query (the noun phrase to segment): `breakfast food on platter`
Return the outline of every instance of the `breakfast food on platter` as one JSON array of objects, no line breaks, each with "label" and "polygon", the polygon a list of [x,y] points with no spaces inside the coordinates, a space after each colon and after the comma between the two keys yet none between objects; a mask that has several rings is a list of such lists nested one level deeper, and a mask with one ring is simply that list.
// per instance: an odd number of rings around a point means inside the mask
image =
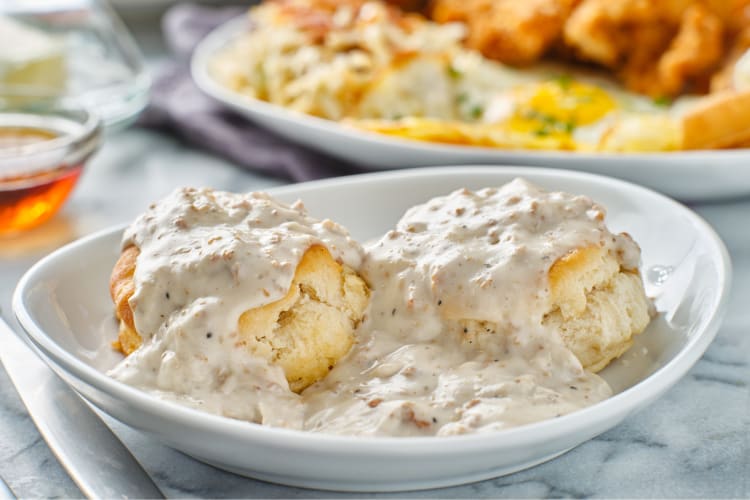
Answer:
[{"label": "breakfast food on platter", "polygon": [[[301,204],[286,206],[261,193],[242,195],[202,189],[184,189],[175,191],[136,220],[126,232],[121,257],[112,272],[110,288],[121,328],[116,348],[129,355],[113,374],[118,378],[131,384],[199,399],[199,406],[237,418],[285,425],[287,417],[278,404],[268,406],[266,399],[285,402],[290,406],[289,415],[298,405],[292,395],[326,374],[349,349],[353,341],[353,330],[362,319],[369,293],[365,282],[352,270],[359,267],[363,251],[344,229],[329,220],[319,221],[308,216]],[[233,397],[244,403],[232,405]]]},{"label": "breakfast food on platter", "polygon": [[459,434],[501,429],[564,415],[607,398],[612,390],[596,373],[625,352],[648,324],[653,312],[639,273],[640,249],[627,234],[613,234],[605,227],[605,210],[587,197],[543,190],[518,178],[502,187],[472,191],[462,189],[409,209],[391,231],[360,248],[337,223],[310,218],[299,203],[288,207],[261,193],[241,195],[202,189],[183,189],[152,205],[125,233],[122,254],[112,273],[111,291],[121,328],[115,347],[128,356],[110,372],[113,377],[168,399],[226,416],[274,426],[337,434],[408,436]]},{"label": "breakfast food on platter", "polygon": [[[330,1],[277,0],[264,2],[250,10],[250,29],[215,54],[208,70],[219,83],[240,94],[361,129],[406,139],[504,148],[618,152],[662,151],[743,146],[750,138],[750,86],[740,83],[750,79],[750,64],[740,64],[750,33],[739,20],[734,23],[731,9],[690,0],[660,3],[557,0],[511,1],[435,0],[425,9],[438,23],[398,7],[416,8],[420,2]],[[709,141],[695,136],[695,123],[722,122]],[[717,94],[704,95],[711,87]]]}]

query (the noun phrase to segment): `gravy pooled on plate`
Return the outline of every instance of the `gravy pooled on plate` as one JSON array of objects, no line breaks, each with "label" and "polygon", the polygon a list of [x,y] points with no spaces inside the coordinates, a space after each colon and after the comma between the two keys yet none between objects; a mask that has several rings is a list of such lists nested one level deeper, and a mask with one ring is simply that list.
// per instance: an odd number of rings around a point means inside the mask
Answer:
[{"label": "gravy pooled on plate", "polygon": [[[110,373],[118,379],[216,413],[266,424],[339,434],[404,436],[443,435],[502,429],[563,415],[603,400],[612,394],[606,382],[594,373],[624,351],[648,323],[650,307],[637,270],[641,252],[629,236],[610,234],[604,223],[604,210],[586,197],[545,191],[518,179],[498,189],[461,190],[410,209],[393,230],[364,248],[361,263],[356,246],[337,225],[335,236],[309,231],[315,222],[290,227],[278,219],[286,232],[279,242],[270,237],[280,230],[271,223],[248,233],[246,219],[219,215],[198,226],[191,223],[176,237],[170,212],[185,214],[176,195],[155,206],[128,231],[126,240],[142,247],[136,268],[136,289],[156,289],[155,301],[163,286],[196,287],[190,307],[140,311],[142,291],[135,294],[135,315],[148,315],[135,326],[147,325],[153,336]],[[368,310],[354,332],[355,341],[347,355],[329,366],[329,374],[297,394],[290,390],[274,362],[254,357],[245,350],[205,343],[206,321],[222,339],[233,334],[242,311],[264,304],[288,290],[298,257],[317,239],[351,252],[338,255],[366,280],[371,290]],[[233,280],[233,273],[217,269],[205,242],[217,236],[253,241],[240,278],[262,270],[273,287],[275,297],[263,298],[258,283]],[[249,388],[239,392],[216,380],[222,371],[194,370],[192,360],[181,366],[180,383],[162,385],[152,371],[167,358],[190,360],[198,357],[217,368],[235,358],[244,360],[233,372],[235,386]],[[185,340],[165,341],[175,334],[175,321],[198,314],[201,318],[178,328]],[[249,199],[266,196],[215,194],[220,200]],[[289,271],[278,269],[271,262],[289,262]],[[176,255],[190,265],[171,262]],[[234,252],[238,262],[246,254]]]}]

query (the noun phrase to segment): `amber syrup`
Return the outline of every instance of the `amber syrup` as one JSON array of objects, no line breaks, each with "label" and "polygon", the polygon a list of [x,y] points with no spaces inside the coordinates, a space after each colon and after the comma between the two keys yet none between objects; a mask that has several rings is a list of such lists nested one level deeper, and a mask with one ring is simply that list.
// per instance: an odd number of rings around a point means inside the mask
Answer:
[{"label": "amber syrup", "polygon": [[21,179],[0,179],[0,234],[12,233],[28,229],[42,223],[55,214],[64,202],[75,185],[83,167],[79,165],[73,168],[65,166]]},{"label": "amber syrup", "polygon": [[[62,165],[53,165],[49,168],[26,168],[23,173],[5,173],[0,167],[0,235],[7,235],[28,229],[42,223],[54,215],[66,199],[81,173],[83,165]],[[0,149],[8,152],[8,148],[23,147],[52,140],[64,135],[64,133],[47,129],[25,126],[6,126],[0,126]]]}]

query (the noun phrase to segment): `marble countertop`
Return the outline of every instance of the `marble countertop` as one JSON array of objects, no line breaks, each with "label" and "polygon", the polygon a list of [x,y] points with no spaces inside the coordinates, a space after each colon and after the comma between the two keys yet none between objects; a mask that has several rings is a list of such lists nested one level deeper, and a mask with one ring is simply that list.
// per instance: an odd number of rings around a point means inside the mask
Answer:
[{"label": "marble countertop", "polygon": [[[714,343],[683,380],[652,405],[607,432],[552,461],[506,477],[453,488],[381,496],[445,498],[506,497],[750,497],[750,398],[748,361],[750,354],[750,235],[747,226],[750,198],[694,206],[715,228],[729,247],[734,266],[733,287],[728,314]],[[59,215],[40,228],[13,239],[0,241],[0,314],[15,327],[9,301],[16,282],[31,264],[58,246],[96,230],[130,220],[152,202],[179,185],[205,185],[237,191],[260,189],[283,183],[278,179],[258,176],[200,152],[168,136],[141,129],[133,128],[111,137],[87,169],[77,190]],[[220,471],[155,442],[117,422],[106,420],[169,497],[354,497],[358,495],[296,489],[256,481]],[[82,497],[40,437],[3,370],[0,374],[0,474],[19,497]],[[155,65],[161,56],[158,36],[152,31],[138,37]]]}]

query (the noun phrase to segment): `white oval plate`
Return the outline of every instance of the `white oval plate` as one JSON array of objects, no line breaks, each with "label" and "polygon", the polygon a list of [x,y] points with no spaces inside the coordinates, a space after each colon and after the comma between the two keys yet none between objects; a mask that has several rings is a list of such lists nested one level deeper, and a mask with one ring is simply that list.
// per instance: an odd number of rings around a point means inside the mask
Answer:
[{"label": "white oval plate", "polygon": [[668,198],[632,184],[584,173],[512,167],[448,167],[377,173],[288,186],[270,191],[287,202],[301,198],[315,217],[329,217],[345,224],[360,241],[377,237],[393,226],[407,207],[461,187],[498,186],[520,175],[546,188],[588,195],[608,208],[610,229],[629,232],[642,246],[647,289],[661,313],[629,352],[602,372],[616,394],[599,404],[562,417],[496,433],[436,438],[364,438],[326,435],[268,427],[209,414],[158,399],[106,376],[104,372],[122,359],[109,345],[118,333],[108,289],[108,277],[120,251],[121,227],[106,230],[73,243],[42,259],[22,278],[14,296],[14,310],[25,331],[47,361],[78,392],[108,414],[196,458],[240,474],[288,485],[350,491],[389,491],[447,486],[500,476],[546,461],[609,429],[654,400],[676,382],[698,360],[716,333],[727,302],[730,264],[725,247],[711,228],[694,213]]},{"label": "white oval plate", "polygon": [[239,94],[225,87],[212,78],[207,65],[215,53],[248,27],[245,18],[234,20],[220,27],[203,40],[195,50],[192,61],[192,76],[198,87],[217,101],[284,137],[375,170],[433,165],[482,164],[531,165],[579,170],[616,177],[648,186],[683,200],[714,199],[741,195],[750,193],[750,149],[633,154],[503,150],[496,148],[439,144],[402,139],[356,129],[328,120],[295,112],[276,105]]}]

